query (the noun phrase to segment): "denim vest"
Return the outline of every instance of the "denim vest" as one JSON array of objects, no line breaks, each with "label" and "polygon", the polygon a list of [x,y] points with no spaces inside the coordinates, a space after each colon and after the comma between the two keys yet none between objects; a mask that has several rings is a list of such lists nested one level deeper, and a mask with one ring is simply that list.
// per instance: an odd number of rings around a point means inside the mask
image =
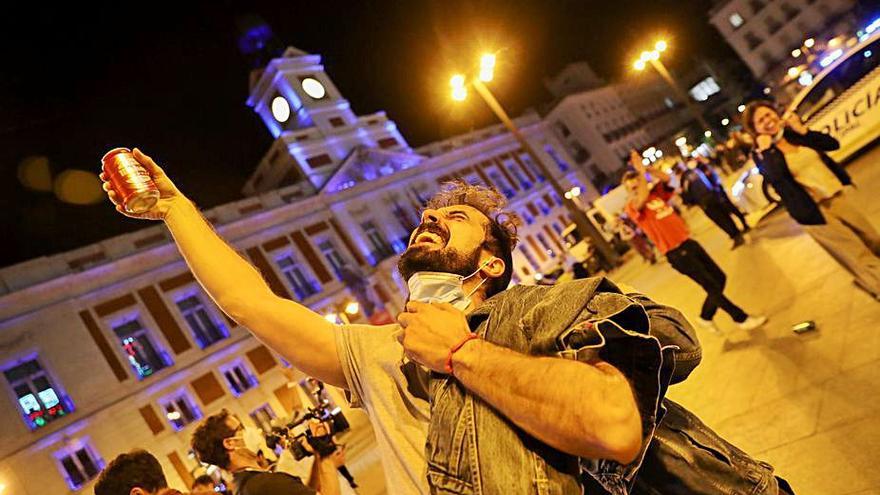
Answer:
[{"label": "denim vest", "polygon": [[[583,493],[585,484],[599,485],[603,491],[615,495],[627,494],[655,430],[661,410],[661,401],[674,370],[673,346],[662,347],[659,340],[650,334],[650,321],[642,305],[626,295],[604,278],[592,278],[549,286],[515,286],[489,299],[467,317],[471,329],[488,341],[524,354],[539,356],[553,356],[587,362],[600,359],[612,364],[626,376],[632,387],[641,416],[643,436],[642,449],[634,462],[625,466],[613,461],[584,459],[553,449],[523,431],[483,401],[469,393],[454,377],[434,373],[430,381],[431,419],[426,446],[428,484],[434,494],[494,495],[509,494],[547,495]],[[589,474],[589,483],[581,482],[581,472]]]}]

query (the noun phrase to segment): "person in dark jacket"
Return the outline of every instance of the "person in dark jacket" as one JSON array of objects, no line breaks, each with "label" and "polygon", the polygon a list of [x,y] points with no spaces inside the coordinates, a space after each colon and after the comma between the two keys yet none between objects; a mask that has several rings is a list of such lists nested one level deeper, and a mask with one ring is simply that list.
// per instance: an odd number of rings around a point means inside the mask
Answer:
[{"label": "person in dark jacket", "polygon": [[875,299],[880,300],[880,235],[872,224],[850,199],[845,187],[852,184],[851,178],[842,167],[825,153],[839,148],[839,142],[829,134],[808,130],[795,113],[782,118],[771,103],[764,101],[750,103],[743,114],[744,127],[755,136],[756,147],[752,157],[765,179],[772,185],[790,214],[833,258],[854,275],[856,285],[870,293]]},{"label": "person in dark jacket", "polygon": [[699,206],[708,218],[726,233],[733,242],[732,249],[735,249],[745,243],[744,233],[733,221],[729,210],[720,198],[715,185],[705,173],[697,167],[697,161],[693,159],[688,162],[687,166],[682,168],[679,177],[682,198],[686,204]]},{"label": "person in dark jacket", "polygon": [[743,234],[749,232],[750,228],[743,212],[733,203],[728,194],[720,177],[717,172],[715,167],[720,165],[722,162],[721,156],[716,156],[714,165],[710,160],[698,155],[697,160],[696,168],[702,172],[707,178],[711,184],[724,211],[729,215],[733,215],[738,219],[742,226],[741,230]]}]

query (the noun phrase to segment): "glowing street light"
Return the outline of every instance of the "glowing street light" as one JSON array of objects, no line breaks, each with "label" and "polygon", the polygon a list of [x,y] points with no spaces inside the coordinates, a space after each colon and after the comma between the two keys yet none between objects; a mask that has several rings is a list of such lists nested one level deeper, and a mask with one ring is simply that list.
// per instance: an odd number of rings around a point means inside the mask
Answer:
[{"label": "glowing street light", "polygon": [[794,59],[795,58],[799,57],[802,53],[802,52],[800,48],[795,48],[797,49],[792,50],[791,55]]},{"label": "glowing street light", "polygon": [[452,88],[452,98],[457,101],[463,101],[467,96],[467,89],[465,86],[465,76],[461,74],[457,74],[452,76],[450,80],[450,84]]},{"label": "glowing street light", "polygon": [[638,71],[644,70],[649,63],[659,74],[685,104],[695,119],[705,128],[709,127],[702,115],[699,112],[691,103],[690,98],[679,86],[675,81],[660,59],[660,53],[666,51],[669,46],[665,40],[659,40],[655,42],[653,50],[641,52],[639,58],[633,62],[633,68]]},{"label": "glowing street light", "polygon": [[[451,77],[450,82],[452,98],[457,101],[466,100],[468,87],[472,87],[480,96],[525,151],[541,172],[558,196],[565,196],[566,192],[553,175],[549,171],[543,161],[492,93],[486,84],[493,79],[496,62],[496,55],[489,53],[481,55],[479,72],[475,77],[472,72],[467,75],[457,74]],[[574,203],[572,195],[569,193],[563,203],[574,222],[579,233],[584,237],[588,237],[593,241],[603,267],[609,269],[615,266],[618,258],[617,254],[608,242],[590,221],[581,207]],[[659,52],[654,52],[655,56],[659,58]]]},{"label": "glowing street light", "polygon": [[359,311],[359,303],[355,301],[350,301],[352,302],[347,303],[344,309],[345,313],[349,314],[350,315],[356,315]]},{"label": "glowing street light", "polygon": [[787,73],[790,78],[794,78],[798,76],[800,73],[800,69],[799,67],[795,67],[793,66],[788,69]]},{"label": "glowing street light", "polygon": [[677,138],[674,143],[677,147],[682,147],[686,145],[687,141],[687,140],[686,136],[682,136],[678,138]]},{"label": "glowing street light", "polygon": [[325,320],[326,320],[331,323],[337,323],[339,319],[339,315],[335,313],[329,313],[324,316]]},{"label": "glowing street light", "polygon": [[813,47],[815,43],[815,39],[813,38],[809,38],[804,41],[804,46],[807,48],[811,48]]},{"label": "glowing street light", "polygon": [[494,69],[496,61],[495,54],[487,53],[481,56],[479,77],[481,81],[486,82],[492,81],[494,73]]},{"label": "glowing street light", "polygon": [[723,118],[721,121],[721,125],[723,126],[727,126],[730,122],[731,121],[727,118]]},{"label": "glowing street light", "polygon": [[704,133],[704,135],[706,138],[710,138],[712,136],[712,132],[710,130],[706,130]]},{"label": "glowing street light", "polygon": [[738,112],[743,113],[746,107],[745,104],[740,104],[737,108]]}]

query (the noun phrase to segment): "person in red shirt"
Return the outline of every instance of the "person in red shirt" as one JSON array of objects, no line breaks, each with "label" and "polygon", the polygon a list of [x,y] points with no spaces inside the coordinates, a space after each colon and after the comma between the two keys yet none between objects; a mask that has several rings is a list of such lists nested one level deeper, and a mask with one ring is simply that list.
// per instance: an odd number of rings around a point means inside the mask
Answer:
[{"label": "person in red shirt", "polygon": [[727,276],[698,242],[691,239],[686,223],[668,203],[675,191],[668,186],[669,176],[660,170],[651,169],[650,175],[660,180],[651,187],[646,177],[648,173],[638,153],[632,150],[630,160],[634,169],[626,172],[623,177],[623,183],[629,195],[625,209],[628,215],[645,233],[667,259],[673,268],[692,279],[706,291],[707,296],[703,304],[698,322],[702,327],[715,333],[721,333],[713,319],[719,307],[728,313],[741,329],[750,330],[760,327],[767,321],[767,316],[750,316],[723,294]]}]

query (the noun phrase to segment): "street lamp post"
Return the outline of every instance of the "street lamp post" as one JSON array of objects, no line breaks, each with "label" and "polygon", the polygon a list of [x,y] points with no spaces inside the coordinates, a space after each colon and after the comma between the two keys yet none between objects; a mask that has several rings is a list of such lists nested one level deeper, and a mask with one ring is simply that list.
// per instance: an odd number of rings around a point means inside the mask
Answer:
[{"label": "street lamp post", "polygon": [[647,64],[650,64],[672,89],[678,97],[682,99],[691,114],[700,124],[704,130],[710,129],[710,127],[703,117],[690,101],[689,97],[680,87],[676,82],[660,59],[660,53],[666,50],[667,44],[665,41],[661,40],[655,44],[655,49],[651,51],[646,51],[642,53],[639,59],[635,61],[633,67],[637,70],[641,71],[645,68]]},{"label": "street lamp post", "polygon": [[619,257],[616,252],[587,217],[585,213],[570,197],[551,173],[542,160],[504,109],[484,83],[492,80],[495,61],[495,55],[487,54],[481,58],[479,77],[467,81],[463,75],[456,75],[451,79],[452,93],[453,99],[460,101],[464,99],[467,93],[465,83],[470,82],[476,91],[505,126],[536,165],[558,196],[563,199],[563,204],[568,210],[576,226],[577,230],[584,239],[590,238],[597,249],[602,266],[607,270],[612,269],[617,263]]}]

